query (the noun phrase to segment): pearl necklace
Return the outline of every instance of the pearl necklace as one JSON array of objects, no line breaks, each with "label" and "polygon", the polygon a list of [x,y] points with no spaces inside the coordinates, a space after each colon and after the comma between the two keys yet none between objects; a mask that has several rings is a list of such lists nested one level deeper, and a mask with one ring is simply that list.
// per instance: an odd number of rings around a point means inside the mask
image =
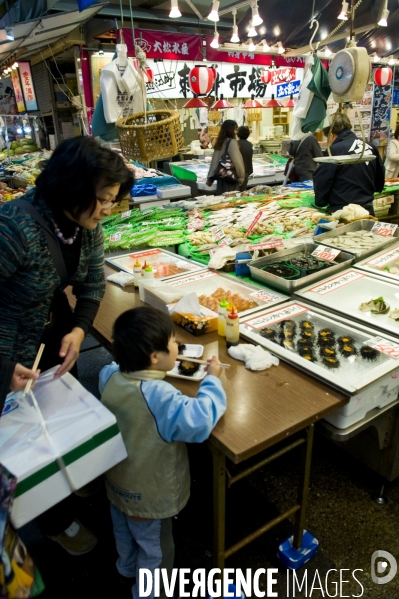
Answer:
[{"label": "pearl necklace", "polygon": [[56,223],[54,221],[56,235],[62,243],[70,245],[73,244],[77,237],[80,228],[79,226],[75,227],[74,235],[72,237],[66,238],[63,235],[63,234]]}]

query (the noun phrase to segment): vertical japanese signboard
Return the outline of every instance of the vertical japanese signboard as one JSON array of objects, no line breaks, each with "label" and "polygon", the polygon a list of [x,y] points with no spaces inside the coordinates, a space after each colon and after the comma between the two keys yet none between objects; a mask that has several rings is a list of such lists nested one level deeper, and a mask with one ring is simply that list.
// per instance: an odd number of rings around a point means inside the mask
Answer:
[{"label": "vertical japanese signboard", "polygon": [[26,107],[27,111],[38,111],[38,106],[35,92],[32,77],[30,63],[28,62],[18,62],[18,69],[20,74],[21,84],[22,89]]},{"label": "vertical japanese signboard", "polygon": [[22,92],[18,69],[12,69],[11,75],[10,75],[15,95],[15,99],[17,106],[19,112],[26,112],[25,104]]}]

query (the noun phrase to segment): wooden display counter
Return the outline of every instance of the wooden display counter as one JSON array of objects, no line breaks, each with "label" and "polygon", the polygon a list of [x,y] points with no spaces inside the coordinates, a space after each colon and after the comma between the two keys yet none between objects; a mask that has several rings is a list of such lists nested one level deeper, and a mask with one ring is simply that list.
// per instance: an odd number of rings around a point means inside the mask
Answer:
[{"label": "wooden display counter", "polygon": [[[256,538],[294,513],[296,517],[294,543],[297,548],[301,547],[302,533],[304,528],[309,480],[314,423],[329,413],[346,404],[349,400],[344,395],[322,383],[300,372],[284,362],[265,371],[253,372],[246,369],[243,363],[232,359],[226,351],[225,340],[214,333],[196,338],[177,326],[177,338],[185,343],[197,342],[204,345],[204,359],[217,355],[221,361],[231,364],[230,369],[222,372],[221,379],[227,394],[227,410],[213,431],[208,443],[213,456],[214,518],[214,565],[223,569],[225,559]],[[288,439],[288,445],[260,463],[229,479],[229,486],[256,469],[299,445],[303,445],[302,483],[296,504],[282,514],[227,550],[225,546],[225,500],[227,472],[226,457],[237,465],[286,439]],[[109,282],[91,333],[106,347],[110,348],[113,322],[123,311],[143,304],[133,286],[125,289]],[[176,379],[169,380],[186,395],[193,395],[199,387],[193,382]],[[303,433],[301,437],[290,442],[288,438],[299,431]],[[76,302],[69,289],[68,295],[72,305]],[[105,267],[106,276],[114,272],[111,268]]]}]

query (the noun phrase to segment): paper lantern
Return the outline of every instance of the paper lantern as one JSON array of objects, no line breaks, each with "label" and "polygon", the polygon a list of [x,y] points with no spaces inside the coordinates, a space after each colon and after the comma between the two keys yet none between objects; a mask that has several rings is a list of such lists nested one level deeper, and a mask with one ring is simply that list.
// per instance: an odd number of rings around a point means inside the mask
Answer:
[{"label": "paper lantern", "polygon": [[389,85],[392,79],[392,69],[388,67],[383,67],[376,69],[374,73],[374,80],[376,85],[381,86]]},{"label": "paper lantern", "polygon": [[197,66],[190,70],[189,77],[189,85],[192,92],[197,95],[205,95],[210,92],[213,86],[215,79],[215,70],[204,66]]},{"label": "paper lantern", "polygon": [[270,70],[263,70],[261,73],[261,79],[262,83],[267,84],[271,81],[272,75],[272,71]]}]

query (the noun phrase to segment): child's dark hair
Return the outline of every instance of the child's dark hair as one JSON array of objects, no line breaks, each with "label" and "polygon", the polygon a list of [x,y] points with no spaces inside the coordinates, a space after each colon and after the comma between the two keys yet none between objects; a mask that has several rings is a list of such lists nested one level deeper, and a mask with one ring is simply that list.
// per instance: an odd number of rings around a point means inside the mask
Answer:
[{"label": "child's dark hair", "polygon": [[114,322],[112,351],[115,359],[119,365],[121,372],[132,372],[146,369],[151,365],[150,354],[155,351],[161,351],[169,353],[168,344],[175,332],[173,322],[169,315],[162,311],[152,307],[144,306],[125,311]]},{"label": "child's dark hair", "polygon": [[249,128],[246,126],[241,126],[238,128],[237,135],[239,138],[240,139],[246,140],[249,136],[250,132]]}]

